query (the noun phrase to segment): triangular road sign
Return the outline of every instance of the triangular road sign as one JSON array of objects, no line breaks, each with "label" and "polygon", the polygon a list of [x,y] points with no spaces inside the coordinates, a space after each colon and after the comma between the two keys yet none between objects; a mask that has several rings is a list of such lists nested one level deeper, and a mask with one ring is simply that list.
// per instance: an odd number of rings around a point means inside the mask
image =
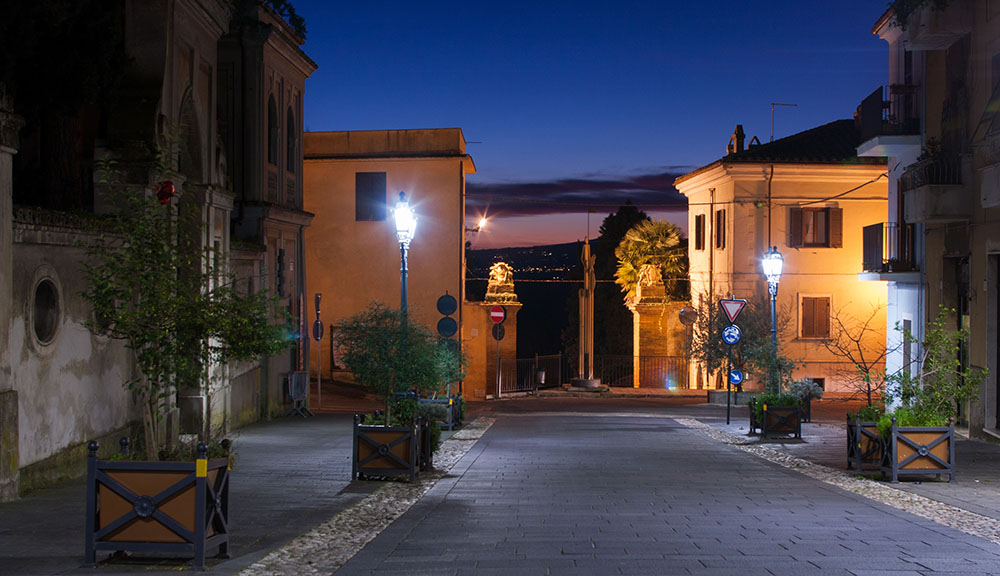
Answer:
[{"label": "triangular road sign", "polygon": [[720,299],[720,304],[731,324],[734,322],[748,302],[744,299]]}]

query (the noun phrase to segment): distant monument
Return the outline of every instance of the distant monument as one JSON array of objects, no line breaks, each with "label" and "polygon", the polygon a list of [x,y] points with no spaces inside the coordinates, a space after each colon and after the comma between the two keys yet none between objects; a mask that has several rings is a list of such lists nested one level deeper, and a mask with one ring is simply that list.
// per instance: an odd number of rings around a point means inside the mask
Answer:
[{"label": "distant monument", "polygon": [[513,274],[513,268],[508,264],[504,262],[497,262],[491,265],[486,295],[484,301],[493,304],[513,303],[517,302],[517,296],[514,291]]},{"label": "distant monument", "polygon": [[579,344],[578,377],[570,381],[573,388],[602,389],[600,379],[593,378],[594,322],[594,293],[596,285],[596,279],[594,267],[596,257],[590,253],[589,237],[586,237],[581,256],[581,261],[584,268],[584,288],[579,290],[579,311],[580,323]]}]

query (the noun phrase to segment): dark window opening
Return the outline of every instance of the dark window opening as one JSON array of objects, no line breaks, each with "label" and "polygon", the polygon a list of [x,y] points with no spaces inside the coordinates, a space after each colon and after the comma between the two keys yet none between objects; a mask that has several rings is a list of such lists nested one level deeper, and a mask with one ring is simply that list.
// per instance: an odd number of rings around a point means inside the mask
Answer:
[{"label": "dark window opening", "polygon": [[715,213],[715,229],[714,240],[716,249],[724,249],[726,245],[726,210],[717,210]]},{"label": "dark window opening", "polygon": [[705,250],[705,214],[700,214],[695,216],[695,250]]},{"label": "dark window opening", "polygon": [[386,217],[386,172],[358,172],[356,176],[356,221],[384,221]]}]

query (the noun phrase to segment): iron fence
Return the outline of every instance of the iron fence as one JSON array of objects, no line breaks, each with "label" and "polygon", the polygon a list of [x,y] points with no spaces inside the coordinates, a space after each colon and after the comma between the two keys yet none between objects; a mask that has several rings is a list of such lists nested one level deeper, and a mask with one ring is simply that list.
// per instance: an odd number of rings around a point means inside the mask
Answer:
[{"label": "iron fence", "polygon": [[[594,378],[599,378],[604,385],[615,387],[634,387],[637,380],[640,388],[685,389],[690,387],[688,379],[688,358],[681,356],[640,356],[618,355],[594,355]],[[501,394],[532,391],[545,388],[559,387],[570,382],[578,373],[576,356],[572,357],[560,354],[506,361],[501,364]]]}]

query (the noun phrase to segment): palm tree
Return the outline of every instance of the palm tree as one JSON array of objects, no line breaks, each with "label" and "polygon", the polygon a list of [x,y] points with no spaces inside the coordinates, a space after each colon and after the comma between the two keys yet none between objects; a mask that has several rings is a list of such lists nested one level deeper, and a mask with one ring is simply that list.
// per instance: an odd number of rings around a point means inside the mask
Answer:
[{"label": "palm tree", "polygon": [[644,275],[648,275],[650,271],[657,271],[665,286],[667,294],[674,294],[679,280],[686,279],[688,268],[686,249],[686,243],[679,228],[673,224],[663,220],[654,220],[640,222],[628,231],[615,250],[618,266],[615,277],[625,295],[626,302],[634,302],[640,281],[645,281]]}]

